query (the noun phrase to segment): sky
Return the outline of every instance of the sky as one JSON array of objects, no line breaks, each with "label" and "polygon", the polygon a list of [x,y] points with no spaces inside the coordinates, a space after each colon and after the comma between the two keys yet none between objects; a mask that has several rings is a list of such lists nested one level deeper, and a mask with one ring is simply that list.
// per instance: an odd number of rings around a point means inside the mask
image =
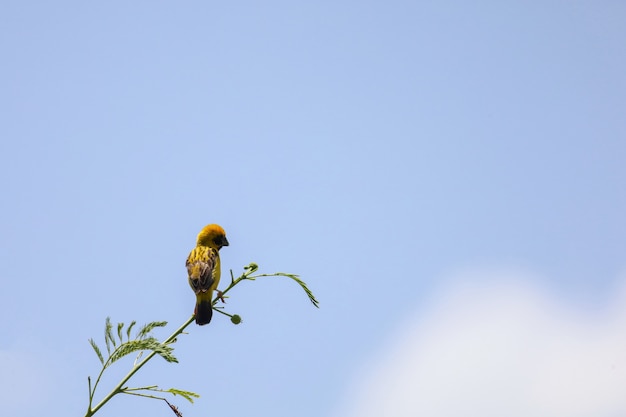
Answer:
[{"label": "sky", "polygon": [[[626,4],[615,1],[469,2],[451,1],[183,2],[147,1],[92,3],[5,0],[0,6],[0,191],[3,201],[0,222],[0,404],[13,416],[83,416],[88,400],[87,376],[95,377],[101,369],[87,339],[103,344],[104,322],[169,322],[154,334],[163,340],[192,314],[194,302],[183,265],[200,229],[211,222],[223,225],[231,245],[221,251],[224,284],[252,261],[264,272],[298,273],[321,302],[317,310],[298,286],[284,277],[264,278],[234,287],[224,307],[244,319],[238,327],[217,314],[209,326],[190,326],[175,344],[176,365],[155,358],[130,381],[131,386],[175,387],[201,394],[193,405],[178,397],[169,400],[185,415],[366,417],[371,415],[613,417],[626,415],[626,193],[622,184],[626,174]],[[117,396],[95,415],[173,415],[162,401]],[[132,366],[132,360],[119,362],[106,373],[95,395],[98,402]]]}]

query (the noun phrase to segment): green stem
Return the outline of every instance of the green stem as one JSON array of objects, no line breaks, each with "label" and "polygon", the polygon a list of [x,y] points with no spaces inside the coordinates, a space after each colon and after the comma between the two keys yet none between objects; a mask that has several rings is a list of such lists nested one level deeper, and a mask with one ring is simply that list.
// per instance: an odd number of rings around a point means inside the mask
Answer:
[{"label": "green stem", "polygon": [[[102,401],[92,408],[91,405],[95,391],[101,376],[106,366],[104,366],[96,382],[91,391],[91,381],[89,378],[90,395],[88,411],[84,417],[91,417],[115,395],[121,393],[142,396],[149,396],[141,394],[130,392],[133,389],[123,389],[124,384],[157,353],[153,351],[145,358],[131,369],[131,370],[107,396],[102,399]],[[250,264],[245,270],[243,274],[234,280],[232,270],[230,271],[231,277],[231,282],[224,291],[220,292],[222,296],[229,292],[235,286],[242,281],[247,280],[254,280],[259,277],[282,276],[288,277],[296,281],[306,292],[313,304],[318,308],[318,302],[310,291],[302,281],[296,275],[281,273],[252,275],[258,268],[255,264]],[[171,335],[162,343],[167,344],[171,343],[195,320],[195,315],[193,315]],[[216,309],[219,313],[232,317],[231,315],[220,310]],[[213,300],[212,305],[215,306],[219,298],[217,297]],[[175,408],[170,405],[174,411],[178,414]],[[153,397],[149,397],[161,399],[160,397]]]},{"label": "green stem", "polygon": [[222,314],[231,318],[234,316],[230,314],[225,312],[220,309],[221,307],[218,308],[214,308],[214,312],[215,311],[221,314]]},{"label": "green stem", "polygon": [[160,397],[152,395],[138,393],[134,392],[124,391],[121,393],[125,394],[137,396],[154,399],[163,400],[167,400],[163,397]]},{"label": "green stem", "polygon": [[[108,395],[104,397],[102,401],[93,408],[90,407],[85,416],[85,417],[89,417],[94,414],[115,395],[122,392],[122,388],[126,382],[154,356],[157,354],[153,351],[144,358],[144,359],[132,368],[131,370]],[[181,334],[193,321],[195,317],[192,315],[188,320],[163,342],[166,344],[173,342],[177,336]]]},{"label": "green stem", "polygon": [[[240,282],[243,280],[248,279],[246,275],[245,274],[232,281],[231,282],[227,288],[223,291],[221,293],[222,296],[229,292],[229,290],[230,290]],[[212,305],[215,305],[219,299],[217,296],[213,301]],[[231,274],[232,276],[232,272],[231,270]]]}]

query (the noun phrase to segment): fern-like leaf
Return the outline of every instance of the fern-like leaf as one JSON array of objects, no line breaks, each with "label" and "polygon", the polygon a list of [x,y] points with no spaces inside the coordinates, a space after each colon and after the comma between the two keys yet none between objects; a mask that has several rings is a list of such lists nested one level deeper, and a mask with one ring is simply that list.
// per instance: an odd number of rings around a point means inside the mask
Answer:
[{"label": "fern-like leaf", "polygon": [[137,322],[133,320],[129,326],[126,331],[127,339],[128,340],[130,340],[130,334],[132,329],[136,323]]},{"label": "fern-like leaf", "polygon": [[89,340],[89,342],[97,355],[102,365],[104,365],[104,359],[102,354],[99,348],[95,342],[91,337]]},{"label": "fern-like leaf", "polygon": [[173,348],[165,344],[161,343],[153,337],[142,339],[137,339],[126,342],[120,345],[110,356],[108,361],[112,364],[123,357],[134,352],[147,350],[149,351],[153,351],[164,359],[169,362],[178,362],[176,358],[172,355]]},{"label": "fern-like leaf", "polygon": [[285,276],[290,278],[299,284],[302,289],[304,290],[307,295],[309,299],[316,308],[319,308],[319,302],[315,297],[314,295],[307,286],[305,282],[300,279],[298,275],[292,274],[282,273],[278,272],[280,273],[276,273],[276,275]]},{"label": "fern-like leaf", "polygon": [[105,341],[108,353],[111,354],[111,343],[113,338],[112,335],[112,325],[110,321],[110,317],[106,317],[105,328]]},{"label": "fern-like leaf", "polygon": [[138,331],[137,338],[143,338],[156,327],[164,327],[168,324],[165,320],[160,322],[152,322],[145,325]]},{"label": "fern-like leaf", "polygon": [[194,403],[194,398],[200,398],[199,394],[193,392],[185,391],[173,388],[168,389],[163,392],[168,392],[174,395],[178,395],[184,398],[190,402],[190,403]]},{"label": "fern-like leaf", "polygon": [[120,343],[123,343],[122,330],[124,325],[125,324],[121,322],[117,324],[117,333]]},{"label": "fern-like leaf", "polygon": [[262,274],[253,276],[246,279],[254,279],[260,277],[283,276],[287,277],[293,280],[304,290],[307,295],[309,299],[316,308],[319,308],[319,302],[311,291],[307,286],[305,282],[300,279],[298,275],[278,272],[271,274]]},{"label": "fern-like leaf", "polygon": [[151,350],[168,362],[171,363],[178,363],[177,359],[172,353],[174,348],[164,343],[159,342],[155,339],[154,339],[157,344]]}]

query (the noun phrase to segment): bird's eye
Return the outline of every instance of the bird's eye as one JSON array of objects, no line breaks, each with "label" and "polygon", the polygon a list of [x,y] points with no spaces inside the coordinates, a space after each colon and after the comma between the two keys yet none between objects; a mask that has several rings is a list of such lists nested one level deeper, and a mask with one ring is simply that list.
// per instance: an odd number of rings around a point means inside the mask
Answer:
[{"label": "bird's eye", "polygon": [[221,245],[222,243],[222,238],[220,236],[216,236],[213,240],[213,242],[217,245]]}]

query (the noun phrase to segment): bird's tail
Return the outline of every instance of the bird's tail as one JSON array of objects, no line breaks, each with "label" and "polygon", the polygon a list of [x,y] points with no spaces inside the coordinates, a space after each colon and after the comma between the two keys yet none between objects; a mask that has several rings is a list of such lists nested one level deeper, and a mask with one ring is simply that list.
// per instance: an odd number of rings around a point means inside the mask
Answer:
[{"label": "bird's tail", "polygon": [[195,316],[196,324],[200,325],[204,325],[210,323],[212,316],[212,304],[210,300],[198,300],[196,304],[195,312]]}]

